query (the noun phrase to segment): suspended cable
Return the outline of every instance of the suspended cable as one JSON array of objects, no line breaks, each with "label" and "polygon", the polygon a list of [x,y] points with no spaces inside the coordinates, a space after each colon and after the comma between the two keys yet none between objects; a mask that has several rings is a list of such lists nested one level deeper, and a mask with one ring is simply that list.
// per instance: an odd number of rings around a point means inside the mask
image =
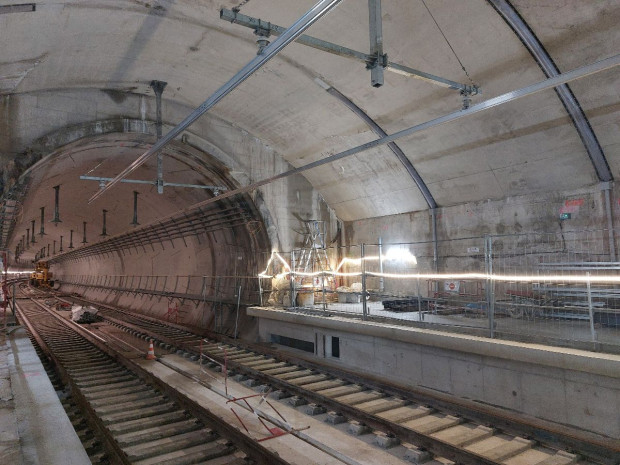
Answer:
[{"label": "suspended cable", "polygon": [[425,2],[425,0],[421,0],[429,14],[433,20],[442,36],[453,53],[459,64],[472,85],[475,85],[471,77],[460,59],[441,28]]}]

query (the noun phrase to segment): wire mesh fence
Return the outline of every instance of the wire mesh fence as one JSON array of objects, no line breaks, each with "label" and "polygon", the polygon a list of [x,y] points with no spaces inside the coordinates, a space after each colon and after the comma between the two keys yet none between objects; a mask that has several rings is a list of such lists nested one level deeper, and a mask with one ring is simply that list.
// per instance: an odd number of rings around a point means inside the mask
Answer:
[{"label": "wire mesh fence", "polygon": [[300,257],[308,258],[308,251],[300,250],[271,255],[260,278],[263,304],[291,308],[301,311],[324,312],[365,319],[389,319],[404,324],[465,332],[483,336],[537,342],[595,350],[620,351],[620,262],[616,261],[610,247],[608,230],[598,230],[477,237],[437,242],[416,242],[392,244],[365,244],[343,248],[326,248],[314,251],[315,259],[301,261]]}]

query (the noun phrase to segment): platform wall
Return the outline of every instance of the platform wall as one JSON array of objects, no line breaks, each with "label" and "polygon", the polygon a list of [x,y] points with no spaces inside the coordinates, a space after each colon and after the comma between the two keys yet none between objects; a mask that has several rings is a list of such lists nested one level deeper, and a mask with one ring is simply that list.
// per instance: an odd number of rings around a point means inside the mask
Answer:
[{"label": "platform wall", "polygon": [[[325,359],[338,366],[381,377],[386,380],[409,386],[420,386],[506,408],[548,420],[615,437],[620,437],[620,357],[568,349],[561,349],[538,345],[496,340],[427,330],[304,315],[268,309],[251,308],[248,313],[259,318],[259,339],[268,342],[273,334],[315,343],[314,356]],[[339,337],[339,358],[332,356],[332,337]],[[284,350],[290,350],[312,356],[312,354],[280,346]]]}]

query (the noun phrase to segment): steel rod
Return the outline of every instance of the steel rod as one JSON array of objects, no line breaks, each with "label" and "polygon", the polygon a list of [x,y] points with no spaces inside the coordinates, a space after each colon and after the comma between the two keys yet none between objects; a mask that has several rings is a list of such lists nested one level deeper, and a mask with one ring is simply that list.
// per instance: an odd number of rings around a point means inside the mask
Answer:
[{"label": "steel rod", "polygon": [[319,19],[341,2],[343,0],[321,0],[315,5],[289,28],[277,39],[264,49],[263,53],[255,57],[227,82],[221,87],[201,105],[196,109],[148,150],[88,200],[88,204],[92,202],[144,163],[151,156],[164,147],[194,122],[277,54],[287,45],[294,40]]},{"label": "steel rod", "polygon": [[377,139],[347,150],[273,176],[224,193],[217,197],[200,202],[178,212],[188,211],[243,193],[252,191],[262,186],[306,171],[311,169],[343,159],[375,147],[387,144],[406,136],[419,132],[487,110],[554,87],[560,84],[582,78],[620,65],[620,54],[619,54],[600,61],[580,67],[552,78],[546,79],[520,89],[508,92],[471,106],[467,109],[459,110],[423,123],[405,129],[388,136]]},{"label": "steel rod", "polygon": [[[218,192],[225,191],[228,189],[224,186],[202,185],[195,184],[175,183],[167,182],[163,181],[163,186],[180,187],[208,189]],[[127,179],[123,179],[119,182],[126,183],[131,183],[153,185],[157,185],[157,181],[143,180]],[[102,181],[110,181],[115,178],[105,177],[85,176],[83,175],[79,177],[82,180],[89,180],[101,182]]]}]

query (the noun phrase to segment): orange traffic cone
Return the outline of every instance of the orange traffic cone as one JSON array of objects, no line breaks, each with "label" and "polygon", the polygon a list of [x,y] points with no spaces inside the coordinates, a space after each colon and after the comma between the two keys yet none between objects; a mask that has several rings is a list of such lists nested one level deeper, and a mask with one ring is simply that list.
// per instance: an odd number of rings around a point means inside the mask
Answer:
[{"label": "orange traffic cone", "polygon": [[145,359],[149,360],[155,360],[156,358],[154,351],[153,341],[151,340],[150,339],[148,352]]}]

